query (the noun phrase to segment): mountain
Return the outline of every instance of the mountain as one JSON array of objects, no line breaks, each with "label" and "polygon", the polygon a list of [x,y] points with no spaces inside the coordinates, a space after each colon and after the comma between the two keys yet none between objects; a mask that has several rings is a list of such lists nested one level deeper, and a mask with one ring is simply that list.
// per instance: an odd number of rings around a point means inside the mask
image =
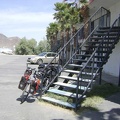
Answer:
[{"label": "mountain", "polygon": [[16,45],[20,42],[20,38],[18,37],[7,37],[4,35],[0,33],[0,48],[8,48],[13,50]]}]

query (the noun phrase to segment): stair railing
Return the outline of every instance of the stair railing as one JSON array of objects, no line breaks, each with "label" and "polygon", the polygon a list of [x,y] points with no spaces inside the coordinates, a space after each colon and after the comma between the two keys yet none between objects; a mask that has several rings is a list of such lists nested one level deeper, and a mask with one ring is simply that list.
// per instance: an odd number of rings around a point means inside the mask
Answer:
[{"label": "stair railing", "polygon": [[[97,27],[100,22],[99,19],[104,17],[107,19],[104,19],[105,26],[109,26],[110,24],[106,24],[106,21],[108,21],[109,16],[108,18],[109,15],[110,17],[110,12],[106,9],[104,7],[100,7],[89,19],[81,28],[77,31],[65,45],[61,49],[54,58],[50,61],[45,68],[45,69],[51,64],[57,61],[57,57],[59,56],[59,58],[58,67],[62,65],[60,65],[61,58],[65,58],[69,53],[69,58],[66,62],[65,60],[65,63],[62,68],[62,69],[59,70],[58,74],[54,77],[50,83],[43,92],[44,94],[45,92],[54,81],[59,75],[63,70],[66,66],[68,64],[72,61],[73,57],[75,56],[77,52],[84,44],[85,43],[89,40],[90,37],[95,31],[98,27]],[[89,31],[87,36],[84,36],[84,30],[87,24],[88,27],[89,25],[88,29],[89,27]],[[92,21],[94,23],[96,23],[97,20],[98,22],[98,24],[94,24],[92,28],[91,30],[91,25]],[[67,54],[65,54],[65,52],[70,52]],[[80,40],[83,43],[79,43]],[[109,23],[111,21],[108,22]],[[74,48],[75,46],[75,50]],[[70,50],[72,51],[69,51]]]},{"label": "stair railing", "polygon": [[[117,43],[115,42],[118,42],[120,37],[120,15],[115,21],[112,26],[107,33],[103,38],[103,39],[100,43],[99,45],[94,51],[90,57],[87,61],[86,63],[81,70],[77,77],[77,82],[76,97],[76,104],[77,102],[76,107],[76,109],[81,99],[85,94],[88,90],[88,88],[92,85],[93,81],[99,72],[102,67],[106,62],[107,59],[109,55],[112,51],[113,46]],[[108,41],[109,44],[109,39],[105,39],[108,38],[110,33],[114,27],[119,27],[118,33],[116,33],[116,39],[114,41],[114,45],[113,43],[110,47],[109,45],[109,51],[108,48],[104,58],[99,65],[97,70],[93,67],[95,67],[95,56],[100,47],[103,46],[103,42],[104,40]],[[78,90],[80,89],[78,89],[80,85],[80,81],[84,80],[83,79],[82,74],[83,76],[83,72],[85,72],[85,70],[89,64],[92,64],[92,69],[91,72],[92,74],[91,81],[88,81],[88,85],[87,86],[80,97],[78,97],[78,92],[79,92]],[[93,75],[93,71],[95,71],[94,73]],[[91,62],[92,60],[92,63]]]}]

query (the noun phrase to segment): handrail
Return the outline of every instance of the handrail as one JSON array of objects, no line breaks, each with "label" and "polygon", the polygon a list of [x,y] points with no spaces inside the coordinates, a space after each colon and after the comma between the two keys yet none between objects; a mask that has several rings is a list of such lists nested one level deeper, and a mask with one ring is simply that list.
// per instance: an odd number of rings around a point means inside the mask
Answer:
[{"label": "handrail", "polygon": [[[95,50],[88,60],[86,64],[84,66],[81,71],[82,71],[91,59],[99,48],[103,42],[102,40],[99,45]],[[114,26],[117,21],[120,17],[118,17],[115,21],[112,26],[107,33],[103,38],[103,41],[106,37],[107,36],[108,36],[111,30]]]},{"label": "handrail", "polygon": [[[95,55],[95,54],[102,44],[104,39],[108,36],[109,36],[109,34],[110,32],[117,22],[119,20],[120,23],[120,15],[114,22],[107,33],[103,38],[103,39],[95,50],[87,61],[85,65],[83,67],[79,73],[77,77],[77,89],[76,94],[77,92],[76,101],[77,105],[80,99],[80,97],[78,101],[78,91],[79,83],[79,79],[82,74],[83,71],[86,67],[90,61]],[[81,97],[85,94],[87,90],[93,81],[98,72],[101,68],[103,64],[103,62],[107,59],[105,58],[109,55],[110,51],[107,51],[106,55],[105,56],[103,61],[99,67],[96,71],[96,72],[92,79],[87,86],[85,91],[83,93]],[[117,35],[118,36],[120,36],[120,30]],[[114,44],[111,46],[112,47]],[[119,25],[120,27],[120,24]]]},{"label": "handrail", "polygon": [[[84,46],[84,44],[88,41],[91,36],[95,31],[98,27],[99,26],[97,26],[86,39],[84,42],[83,40],[83,42],[80,47],[80,48]],[[62,68],[59,73],[61,73],[65,67],[71,60],[77,53],[79,49],[77,50],[76,51],[66,63]],[[50,83],[50,84],[53,83],[53,82],[57,76],[57,74]],[[48,89],[50,85],[49,84],[43,92]]]},{"label": "handrail", "polygon": [[[60,55],[69,44],[73,41],[74,41],[74,38],[78,36],[76,35],[78,35],[80,31],[83,31],[83,28],[89,23],[91,23],[91,19],[102,9],[106,10],[107,11],[106,14],[107,14],[111,13],[106,9],[104,7],[100,7],[89,19],[83,26],[78,29],[78,30],[70,39],[63,47],[62,49],[61,47],[61,49],[56,55],[47,65],[44,69],[46,69],[55,59],[56,61],[56,57],[59,56],[60,56]],[[50,83],[51,85],[54,80],[56,76],[57,77],[59,74],[59,73],[63,72],[62,71],[65,67],[70,61],[77,52],[84,44],[84,42],[86,42],[88,39],[97,28],[96,26],[94,29],[95,30],[91,30],[88,35],[86,39],[86,41],[83,41],[82,40],[82,44],[78,47],[80,48],[77,48],[76,52],[73,53],[71,57],[66,63],[63,67],[59,72]],[[46,89],[42,92],[44,93],[50,85],[49,84],[47,88],[46,86]]]},{"label": "handrail", "polygon": [[[120,17],[120,15],[115,21],[112,26],[107,33],[103,38],[103,39],[100,43],[99,45],[95,50],[90,57],[87,62],[81,70],[82,71],[83,71],[89,62],[93,57],[103,42],[103,41],[106,37],[107,36],[108,36],[111,30],[114,26],[118,19],[119,21]],[[109,51],[108,50],[108,52],[109,52]],[[79,74],[78,75],[79,77]]]},{"label": "handrail", "polygon": [[107,12],[111,12],[110,11],[103,7],[100,7],[90,18],[89,20],[94,17],[95,14],[98,13],[99,10],[102,9],[106,10]]},{"label": "handrail", "polygon": [[88,20],[83,26],[78,29],[78,30],[70,39],[64,46],[57,54],[50,62],[48,65],[49,66],[52,62],[53,61],[54,61],[56,57],[60,54],[63,49],[64,51],[64,49],[72,40],[78,33],[81,29],[82,30],[85,25],[93,18],[95,14],[97,14],[98,11],[102,8],[109,12],[110,11],[104,8],[105,7],[100,7]]}]

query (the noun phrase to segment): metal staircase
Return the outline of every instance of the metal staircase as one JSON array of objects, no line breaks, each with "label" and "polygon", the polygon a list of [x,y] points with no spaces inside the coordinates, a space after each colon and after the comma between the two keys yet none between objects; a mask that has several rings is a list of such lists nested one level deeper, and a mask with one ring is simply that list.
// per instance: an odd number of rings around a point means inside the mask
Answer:
[{"label": "metal staircase", "polygon": [[[68,107],[75,109],[79,107],[82,100],[84,98],[87,96],[87,92],[91,90],[93,85],[96,81],[96,78],[99,78],[99,84],[101,81],[101,74],[103,66],[108,61],[109,57],[109,56],[117,43],[118,43],[120,35],[120,17],[117,18],[111,27],[110,26],[110,22],[109,20],[110,16],[110,12],[104,8],[102,6],[85,24],[84,26],[80,28],[77,32],[64,46],[58,53],[59,57],[63,55],[62,59],[65,56],[69,56],[69,59],[66,60],[65,63],[60,71],[53,79],[46,89],[43,91],[43,95],[47,90],[47,93],[57,94],[59,96],[64,96],[66,100],[67,101],[63,101],[52,98],[46,95],[46,94],[42,96],[42,99],[53,103]],[[87,37],[83,37],[83,31],[87,24],[89,31]],[[54,81],[57,76],[59,78],[58,82],[54,82],[55,86],[56,87],[48,89],[51,84],[53,84]],[[56,55],[54,59],[47,65],[49,66],[52,62],[52,61],[56,59],[57,55]],[[101,18],[103,23],[100,22]],[[96,24],[96,23],[100,23],[101,24]],[[69,51],[67,51],[68,49],[69,47]]]}]

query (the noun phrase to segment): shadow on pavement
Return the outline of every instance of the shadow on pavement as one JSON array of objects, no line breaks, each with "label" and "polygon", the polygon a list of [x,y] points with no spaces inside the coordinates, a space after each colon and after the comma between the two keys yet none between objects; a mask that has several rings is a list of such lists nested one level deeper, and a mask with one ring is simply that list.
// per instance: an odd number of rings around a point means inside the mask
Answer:
[{"label": "shadow on pavement", "polygon": [[78,120],[120,120],[120,92],[118,93],[113,95],[107,98],[106,99],[104,102],[99,105],[98,106],[98,110],[94,111],[96,110],[91,110],[85,111],[82,113],[81,114],[78,118]]},{"label": "shadow on pavement", "polygon": [[[29,97],[28,97],[25,102],[30,103],[31,103],[35,102],[35,98]],[[16,100],[21,102],[21,98],[17,98]]]},{"label": "shadow on pavement", "polygon": [[120,116],[120,108],[117,109],[116,107],[115,109],[113,109],[109,111],[105,112],[91,111],[85,113],[85,112],[77,118],[79,119],[77,120],[86,120],[84,119],[88,120],[86,119],[93,120],[119,120]]},{"label": "shadow on pavement", "polygon": [[108,98],[105,99],[109,101],[120,105],[120,92],[118,93],[117,93],[113,95]]},{"label": "shadow on pavement", "polygon": [[26,102],[31,103],[35,102],[35,99],[33,98],[27,98]]}]

